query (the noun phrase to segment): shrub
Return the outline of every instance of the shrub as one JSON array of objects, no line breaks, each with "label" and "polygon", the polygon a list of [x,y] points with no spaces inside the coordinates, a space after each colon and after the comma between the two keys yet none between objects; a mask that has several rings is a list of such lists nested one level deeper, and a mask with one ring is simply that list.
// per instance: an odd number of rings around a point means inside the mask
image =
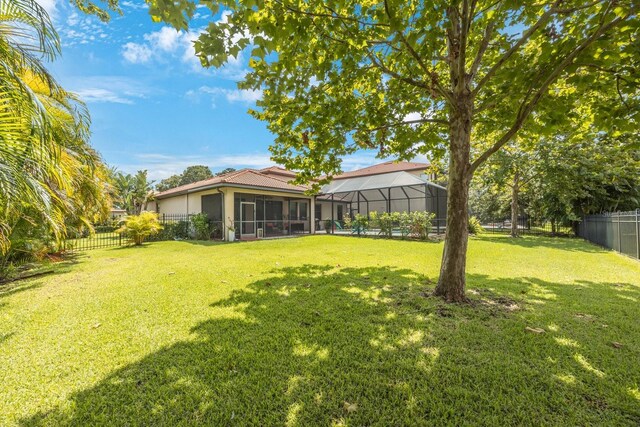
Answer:
[{"label": "shrub", "polygon": [[380,218],[383,214],[379,215],[377,211],[371,211],[368,216],[369,220],[369,224],[370,228],[379,228],[380,226]]},{"label": "shrub", "polygon": [[370,213],[370,219],[369,226],[373,228],[380,228],[379,235],[390,238],[393,236],[393,230],[394,226],[398,223],[399,214],[395,212],[393,213],[389,213],[385,212],[380,214],[374,211]]},{"label": "shrub", "polygon": [[369,228],[369,221],[368,217],[357,213],[351,221],[351,229],[359,234],[361,233],[366,234]]},{"label": "shrub", "polygon": [[430,212],[420,211],[416,211],[409,214],[409,226],[410,234],[414,237],[424,240],[428,239],[428,235],[431,230],[432,226],[431,220],[434,218],[434,214]]},{"label": "shrub", "polygon": [[345,214],[343,217],[343,221],[344,227],[345,230],[349,230],[352,228],[353,224],[353,220],[349,214]]},{"label": "shrub", "polygon": [[157,234],[162,229],[162,225],[159,223],[157,214],[152,212],[143,212],[139,215],[131,215],[126,218],[123,225],[116,232],[124,233],[136,245],[141,245],[147,237]]},{"label": "shrub", "polygon": [[480,222],[477,217],[473,216],[470,216],[468,220],[468,232],[471,234],[480,234],[484,232],[484,230]]},{"label": "shrub", "polygon": [[328,235],[331,232],[332,226],[333,225],[331,220],[330,219],[326,219],[324,222],[325,230]]},{"label": "shrub", "polygon": [[401,235],[403,239],[407,237],[410,233],[411,218],[410,214],[405,211],[405,212],[400,213],[396,213],[397,217],[398,226],[400,230]]},{"label": "shrub", "polygon": [[209,240],[212,232],[211,226],[209,222],[207,214],[203,213],[199,213],[192,216],[191,221],[194,229],[195,239],[198,240]]},{"label": "shrub", "polygon": [[189,238],[189,234],[190,222],[182,220],[181,221],[165,222],[162,229],[158,234],[159,240],[183,240]]}]

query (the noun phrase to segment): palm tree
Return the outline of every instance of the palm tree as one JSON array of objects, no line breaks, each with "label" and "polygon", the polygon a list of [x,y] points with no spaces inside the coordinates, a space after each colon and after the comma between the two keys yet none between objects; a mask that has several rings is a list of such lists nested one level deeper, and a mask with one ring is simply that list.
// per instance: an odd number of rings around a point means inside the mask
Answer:
[{"label": "palm tree", "polygon": [[46,226],[46,231],[58,241],[65,236],[67,222],[88,224],[106,211],[106,172],[99,156],[89,145],[89,115],[85,105],[74,96],[60,87],[42,64],[42,59],[54,59],[60,52],[59,38],[46,12],[35,0],[0,0],[0,255],[7,255],[13,232],[22,225]]},{"label": "palm tree", "polygon": [[114,190],[114,202],[119,208],[124,209],[130,214],[138,214],[145,210],[148,202],[152,199],[153,195],[152,187],[154,182],[147,179],[147,170],[139,170],[135,175],[127,174],[121,172],[113,171],[111,179]]}]

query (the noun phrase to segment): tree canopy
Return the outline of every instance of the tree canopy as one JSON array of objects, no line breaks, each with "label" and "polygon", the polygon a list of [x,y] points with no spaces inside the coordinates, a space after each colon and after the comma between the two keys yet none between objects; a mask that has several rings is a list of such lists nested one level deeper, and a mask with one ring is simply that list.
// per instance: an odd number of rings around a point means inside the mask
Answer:
[{"label": "tree canopy", "polygon": [[[194,44],[204,66],[220,66],[244,50],[251,49],[250,71],[240,86],[245,89],[262,89],[263,95],[252,115],[267,122],[269,130],[277,136],[271,148],[274,160],[300,172],[300,182],[339,172],[341,157],[361,149],[377,149],[380,155],[406,159],[418,154],[448,158],[448,215],[443,262],[436,292],[450,301],[464,301],[469,185],[475,171],[526,126],[543,123],[548,129],[575,110],[590,109],[594,119],[610,132],[624,133],[633,128],[633,122],[592,105],[601,92],[617,94],[623,104],[637,96],[638,4],[630,0],[591,0],[513,1],[509,0],[406,1],[402,0],[302,2],[286,0],[205,1],[214,14],[223,8],[225,18],[211,23]],[[153,17],[185,29],[196,5],[189,1],[152,0],[150,11]]]},{"label": "tree canopy", "polygon": [[111,181],[114,189],[114,205],[122,209],[126,210],[128,214],[139,214],[146,209],[146,205],[152,198],[153,181],[148,180],[147,174],[147,170],[138,170],[135,175],[123,173],[116,171],[112,171]]},{"label": "tree canopy", "polygon": [[209,167],[202,165],[196,165],[192,166],[188,166],[180,175],[173,175],[168,178],[161,180],[156,186],[156,191],[165,191],[172,188],[211,178],[214,176]]}]

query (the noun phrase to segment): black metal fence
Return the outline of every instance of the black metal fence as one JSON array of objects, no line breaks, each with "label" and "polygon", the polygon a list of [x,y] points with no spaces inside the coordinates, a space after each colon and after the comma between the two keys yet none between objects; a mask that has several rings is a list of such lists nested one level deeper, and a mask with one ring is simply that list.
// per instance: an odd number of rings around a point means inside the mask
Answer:
[{"label": "black metal fence", "polygon": [[[517,223],[518,234],[525,235],[537,235],[560,236],[574,236],[575,232],[573,226],[569,223],[556,222],[545,220],[537,220],[530,217],[523,216],[518,218]],[[511,220],[503,219],[505,220],[485,221],[481,222],[483,228],[487,231],[493,233],[511,233],[512,225]]]},{"label": "black metal fence", "polygon": [[578,235],[583,238],[593,243],[619,252],[640,260],[640,209],[634,211],[608,213],[604,214],[585,216],[578,227]]},{"label": "black metal fence", "polygon": [[[65,250],[69,252],[124,246],[131,244],[131,241],[125,233],[117,232],[122,223],[116,221],[112,221],[108,224],[98,225],[93,226],[93,232],[86,231],[68,236],[64,246]],[[157,234],[149,237],[145,241],[185,240],[199,237],[203,238],[206,236],[196,236],[196,231],[192,221],[193,215],[181,214],[160,214],[159,219],[163,229]],[[208,220],[207,240],[218,240],[223,238],[223,225],[222,221],[214,221]]]}]

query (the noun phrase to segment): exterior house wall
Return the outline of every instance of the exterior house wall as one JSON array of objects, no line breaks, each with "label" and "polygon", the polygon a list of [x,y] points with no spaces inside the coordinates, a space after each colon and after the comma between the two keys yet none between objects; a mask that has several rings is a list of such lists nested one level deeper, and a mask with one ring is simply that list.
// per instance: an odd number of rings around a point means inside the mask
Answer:
[{"label": "exterior house wall", "polygon": [[180,195],[176,196],[163,199],[156,201],[158,212],[160,215],[164,214],[169,215],[184,214],[188,214],[187,207],[187,199],[186,195]]},{"label": "exterior house wall", "polygon": [[157,201],[153,200],[152,201],[148,201],[144,210],[146,211],[153,212],[157,212]]},{"label": "exterior house wall", "polygon": [[309,205],[310,230],[305,227],[305,231],[315,232],[315,224],[313,220],[315,197],[286,192],[272,191],[249,188],[223,187],[219,188],[200,191],[168,197],[156,200],[157,206],[157,211],[160,215],[195,214],[202,212],[201,196],[221,193],[223,196],[223,215],[225,230],[225,239],[227,238],[226,229],[231,226],[231,221],[235,218],[234,203],[235,194],[240,193],[256,195],[261,195],[299,199],[308,201]]}]

